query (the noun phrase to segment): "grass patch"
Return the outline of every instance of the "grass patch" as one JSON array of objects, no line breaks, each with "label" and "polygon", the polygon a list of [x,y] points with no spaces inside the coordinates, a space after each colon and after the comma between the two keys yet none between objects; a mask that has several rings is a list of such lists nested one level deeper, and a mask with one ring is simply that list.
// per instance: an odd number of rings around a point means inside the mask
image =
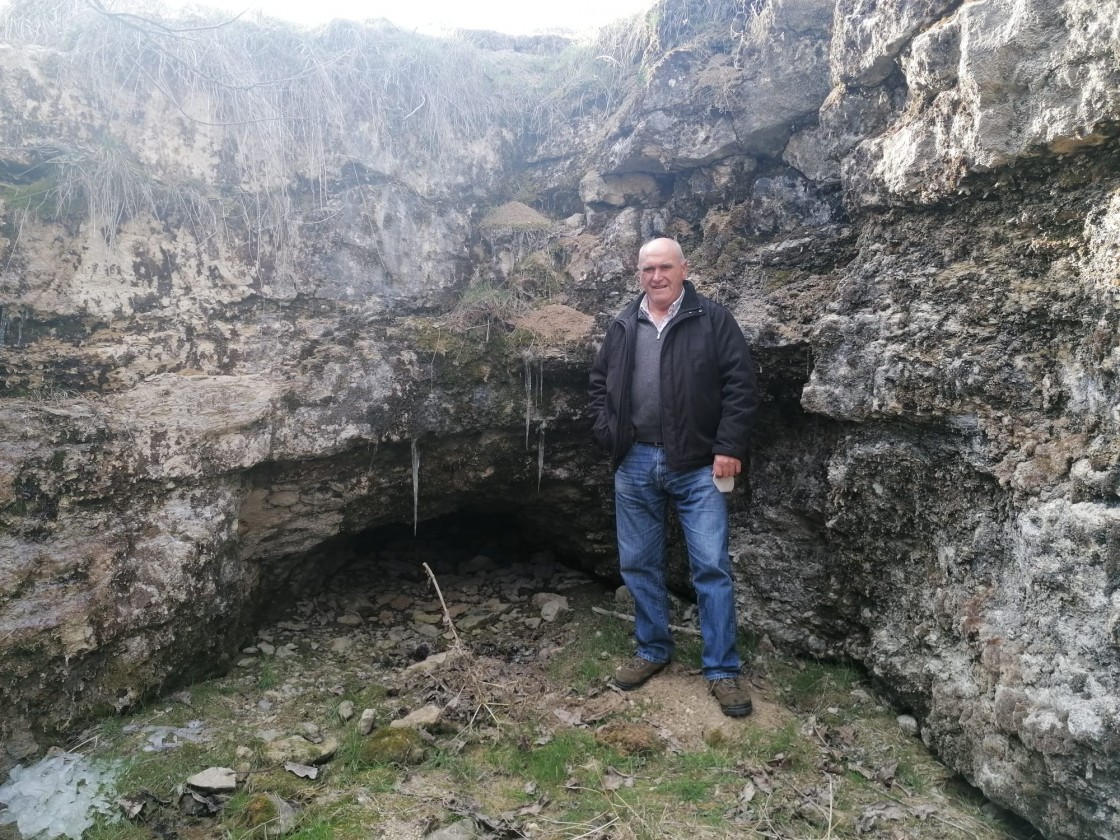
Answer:
[{"label": "grass patch", "polygon": [[162,799],[173,798],[185,779],[211,766],[232,766],[236,759],[235,748],[229,745],[211,744],[184,744],[176,748],[145,753],[141,752],[125,759],[117,784],[118,791],[127,793],[146,789]]},{"label": "grass patch", "polygon": [[276,666],[272,659],[262,659],[257,678],[257,688],[261,691],[266,691],[274,688],[278,685],[280,680]]},{"label": "grass patch", "polygon": [[290,840],[335,840],[336,835],[332,820],[317,818],[308,824],[300,828],[294,833],[288,836]]},{"label": "grass patch", "polygon": [[711,800],[717,789],[724,790],[735,788],[740,779],[733,773],[728,771],[727,756],[708,751],[695,754],[685,754],[670,763],[664,780],[657,784],[653,790],[684,802],[694,804]]},{"label": "grass patch", "polygon": [[[603,689],[603,679],[633,648],[631,623],[591,612],[591,605],[606,604],[606,594],[590,587],[570,592],[571,620],[549,626],[539,645],[560,651],[542,665],[482,658],[472,661],[479,694],[500,689],[511,705],[494,705],[500,721],[467,724],[461,711],[475,702],[461,693],[462,673],[453,669],[400,679],[357,655],[349,662],[308,652],[271,663],[276,684],[263,693],[260,671],[246,668],[189,689],[191,706],[166,698],[128,717],[105,719],[90,741],[98,758],[126,757],[119,795],[146,788],[164,800],[176,800],[185,778],[209,766],[225,765],[249,772],[222,814],[205,822],[207,836],[258,840],[262,835],[242,818],[247,807],[264,792],[281,797],[297,807],[297,831],[287,836],[354,840],[374,836],[391,819],[419,832],[477,813],[543,838],[615,837],[621,840],[724,837],[856,840],[860,815],[889,801],[901,803],[903,818],[877,826],[874,833],[898,832],[912,840],[1007,840],[1018,835],[980,811],[986,802],[973,790],[951,791],[950,774],[916,739],[901,734],[893,715],[871,697],[851,692],[862,683],[860,671],[843,665],[796,661],[773,653],[755,662],[756,715],[702,732],[688,710],[650,701],[641,691],[615,696]],[[336,712],[342,698],[378,711],[383,725],[395,710],[432,702],[459,710],[423,739],[422,756],[409,749],[403,760],[361,754],[375,739],[359,735],[356,717],[343,723]],[[339,750],[312,781],[288,772],[265,750],[265,729],[290,738],[309,721],[318,722],[324,736],[338,738]],[[147,754],[141,751],[156,726],[181,725],[197,716],[210,741]],[[605,714],[586,727],[564,726],[552,713],[558,704]],[[124,823],[98,826],[87,838],[137,840],[148,830]],[[657,734],[662,727],[673,733],[684,752],[666,751],[660,735],[649,735],[656,746],[622,754],[637,740],[635,729]],[[679,636],[678,663],[699,662],[699,641]],[[910,813],[912,804],[935,805],[937,814],[965,831]],[[183,837],[196,827],[191,818],[171,817]],[[330,638],[336,631],[330,627],[303,630],[304,636]],[[697,687],[699,678],[676,673],[683,686]]]},{"label": "grass patch", "polygon": [[597,780],[608,764],[624,772],[643,763],[643,759],[623,756],[616,751],[597,742],[592,734],[585,730],[561,730],[547,743],[539,746],[530,744],[525,737],[504,739],[484,752],[484,760],[487,766],[505,774],[523,777],[545,788],[556,788],[573,778],[597,786]]},{"label": "grass patch", "polygon": [[474,760],[461,752],[448,749],[437,749],[430,753],[424,765],[426,769],[442,772],[454,783],[471,785],[485,781],[486,775]]},{"label": "grass patch", "polygon": [[471,283],[463,292],[447,319],[449,326],[455,330],[485,329],[485,334],[488,340],[492,326],[508,329],[518,317],[528,310],[529,299],[513,286],[487,279]]},{"label": "grass patch", "polygon": [[699,637],[688,635],[678,634],[675,643],[674,660],[690,669],[697,670],[701,668],[702,660],[702,641]]},{"label": "grass patch", "polygon": [[569,625],[570,635],[565,641],[563,649],[548,662],[547,674],[560,683],[569,685],[578,692],[585,693],[593,686],[601,686],[614,670],[620,660],[633,656],[633,625],[616,618],[588,612],[585,616]]},{"label": "grass patch", "polygon": [[[110,821],[103,816],[98,816],[94,823],[83,835],[83,840],[151,840],[152,835],[150,830],[142,825],[123,820]],[[17,833],[12,837],[20,837]]]},{"label": "grass patch", "polygon": [[816,746],[806,735],[802,734],[800,723],[796,721],[791,721],[777,729],[747,729],[740,740],[728,742],[724,747],[725,751],[742,760],[759,765],[780,764],[793,771],[797,771],[812,767],[817,754]]},{"label": "grass patch", "polygon": [[786,697],[793,707],[801,711],[818,713],[829,707],[842,707],[851,704],[850,693],[862,680],[862,673],[852,665],[810,662],[799,668],[777,668],[774,676],[784,687]]},{"label": "grass patch", "polygon": [[304,801],[310,799],[314,794],[316,787],[320,785],[320,781],[304,779],[281,769],[270,769],[254,772],[249,775],[246,787],[249,792],[254,793],[266,792],[275,794],[290,801]]}]

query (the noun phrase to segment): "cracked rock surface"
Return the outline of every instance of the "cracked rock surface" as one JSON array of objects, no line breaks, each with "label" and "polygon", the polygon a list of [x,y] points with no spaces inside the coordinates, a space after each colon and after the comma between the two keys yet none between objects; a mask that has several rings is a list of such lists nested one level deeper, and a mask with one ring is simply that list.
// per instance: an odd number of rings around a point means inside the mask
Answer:
[{"label": "cracked rock surface", "polygon": [[[748,473],[732,500],[732,550],[744,625],[784,650],[860,662],[948,765],[1053,838],[1120,835],[1120,581],[1116,512],[1120,497],[1120,296],[1119,37],[1109,3],[1037,0],[805,0],[696,4],[667,0],[625,40],[596,44],[589,74],[569,63],[552,83],[541,68],[565,55],[562,39],[477,36],[472,47],[412,40],[425,69],[441,54],[455,62],[442,84],[468,82],[443,110],[416,110],[432,77],[414,72],[362,89],[408,63],[392,28],[347,24],[304,36],[246,21],[213,32],[213,85],[160,77],[161,86],[120,85],[149,71],[134,28],[115,29],[92,7],[8,27],[0,56],[0,571],[0,765],[26,760],[91,719],[255,657],[295,658],[291,638],[254,639],[269,606],[321,590],[369,528],[414,528],[456,511],[513,516],[575,569],[616,574],[609,474],[587,431],[585,374],[608,321],[634,293],[634,257],[644,239],[665,233],[681,240],[698,287],[730,306],[749,337],[764,395]],[[188,119],[197,113],[240,114],[253,102],[225,98],[270,70],[221,60],[326,54],[331,95],[363,89],[370,97],[267,102],[267,121]],[[401,608],[340,603],[325,650],[343,656],[383,611],[408,610],[407,635],[434,643],[443,631],[430,597]],[[470,632],[511,625],[531,636],[568,619],[502,598],[458,616]],[[687,563],[675,544],[668,577],[687,596]],[[135,189],[109,221],[105,207],[123,178]],[[458,111],[472,89],[490,92],[480,113]],[[193,53],[153,61],[165,72],[201,59]],[[406,116],[412,134],[387,135],[383,118]],[[285,64],[292,91],[315,75]],[[454,142],[431,142],[447,114]]]}]

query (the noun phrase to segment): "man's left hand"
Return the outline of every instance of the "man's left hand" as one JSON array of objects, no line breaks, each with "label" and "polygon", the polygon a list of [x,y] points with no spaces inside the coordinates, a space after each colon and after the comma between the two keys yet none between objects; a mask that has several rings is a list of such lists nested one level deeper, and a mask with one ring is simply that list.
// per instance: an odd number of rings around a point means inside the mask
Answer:
[{"label": "man's left hand", "polygon": [[714,459],[713,468],[713,476],[717,478],[735,476],[740,474],[742,469],[742,465],[740,460],[730,456],[720,455],[716,455]]}]

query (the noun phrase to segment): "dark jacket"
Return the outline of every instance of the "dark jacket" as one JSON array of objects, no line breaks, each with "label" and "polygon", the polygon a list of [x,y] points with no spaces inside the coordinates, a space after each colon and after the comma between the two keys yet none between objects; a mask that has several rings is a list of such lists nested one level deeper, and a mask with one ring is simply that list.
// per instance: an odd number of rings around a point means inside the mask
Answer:
[{"label": "dark jacket", "polygon": [[[750,430],[759,400],[754,371],[747,343],[733,316],[725,307],[697,293],[692,283],[685,281],[681,309],[662,334],[661,369],[662,424],[666,461],[671,470],[689,470],[712,464],[715,455],[728,455],[746,462]],[[610,452],[612,470],[617,468],[633,444],[630,399],[640,295],[610,323],[590,376],[589,394],[595,439]]]}]

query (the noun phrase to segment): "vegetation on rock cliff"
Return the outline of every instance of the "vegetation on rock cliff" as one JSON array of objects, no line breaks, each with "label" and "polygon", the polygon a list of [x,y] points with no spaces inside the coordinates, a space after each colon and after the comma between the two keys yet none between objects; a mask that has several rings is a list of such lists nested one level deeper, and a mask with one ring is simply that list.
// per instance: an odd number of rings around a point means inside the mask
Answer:
[{"label": "vegetation on rock cliff", "polygon": [[[457,37],[436,37],[400,30],[386,21],[337,21],[310,31],[264,17],[227,19],[199,11],[180,19],[145,3],[142,14],[112,10],[88,0],[14,0],[0,14],[0,40],[15,45],[46,47],[57,52],[51,66],[78,95],[85,136],[64,147],[47,140],[36,146],[6,150],[25,164],[14,204],[53,217],[73,208],[86,208],[91,225],[111,241],[121,223],[139,214],[169,215],[197,228],[200,239],[230,221],[268,235],[277,246],[288,238],[296,221],[295,192],[310,193],[322,207],[332,192],[364,180],[387,177],[374,162],[392,156],[435,168],[477,156],[479,143],[495,143],[504,129],[514,138],[566,130],[572,117],[616,107],[639,80],[641,63],[700,29],[733,19],[747,8],[746,0],[658,4],[648,15],[622,20],[581,41],[550,37],[492,42],[464,33]],[[148,147],[139,126],[128,127],[138,108],[161,113],[181,133],[182,155]]]}]

